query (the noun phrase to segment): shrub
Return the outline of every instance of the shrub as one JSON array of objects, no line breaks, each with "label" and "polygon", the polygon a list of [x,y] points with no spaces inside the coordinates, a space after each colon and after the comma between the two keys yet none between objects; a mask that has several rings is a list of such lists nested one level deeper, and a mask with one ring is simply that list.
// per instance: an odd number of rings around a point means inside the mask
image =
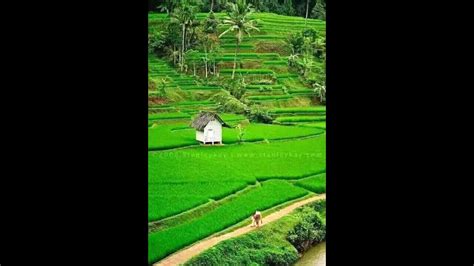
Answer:
[{"label": "shrub", "polygon": [[326,201],[324,200],[320,200],[322,201],[317,201],[309,205],[311,207],[316,211],[319,212],[325,212],[326,208]]},{"label": "shrub", "polygon": [[228,91],[226,91],[214,95],[211,100],[215,102],[218,104],[218,111],[223,112],[240,114],[244,114],[248,107],[230,94]]},{"label": "shrub", "polygon": [[268,110],[263,109],[258,107],[253,107],[248,114],[249,120],[253,122],[262,123],[271,124],[273,121],[272,117],[268,114]]},{"label": "shrub", "polygon": [[[207,250],[185,263],[185,266],[218,265],[250,265],[254,266],[261,265],[292,265],[299,259],[297,250],[287,239],[289,232],[302,232],[300,223],[304,221],[310,223],[321,216],[324,216],[325,210],[325,201],[318,201],[301,208],[300,208],[271,224],[264,226],[260,230],[251,232],[239,237],[226,240]],[[317,231],[318,239],[325,237],[325,229],[324,224],[317,222],[305,226]],[[301,236],[301,240],[305,241],[307,238]],[[318,210],[313,207],[318,205]]]},{"label": "shrub", "polygon": [[157,84],[156,86],[156,82],[149,78],[148,79],[148,90],[156,90]]},{"label": "shrub", "polygon": [[314,214],[314,209],[309,207],[304,207],[302,213],[303,217],[302,221],[295,226],[295,228],[290,231],[287,237],[287,239],[299,252],[303,252],[310,248],[313,244],[318,243],[324,240],[326,236],[326,228],[319,213]]},{"label": "shrub", "polygon": [[224,88],[228,91],[229,91],[232,96],[239,100],[240,100],[245,93],[246,91],[246,86],[245,79],[240,75],[238,78],[231,80],[224,84]]},{"label": "shrub", "polygon": [[186,223],[167,229],[149,234],[148,239],[150,249],[148,260],[151,263],[156,261],[179,249],[239,222],[248,217],[256,210],[264,210],[274,206],[303,196],[308,193],[306,190],[293,186],[284,181],[278,180],[264,182],[260,187],[243,194],[231,201],[214,209],[203,216]]},{"label": "shrub", "polygon": [[254,232],[241,237],[224,241],[215,247],[208,250],[195,257],[186,263],[185,266],[210,265],[250,265],[254,266],[263,265],[291,265],[298,260],[298,253],[289,246],[280,247],[269,241],[265,241],[267,237],[260,232]]},{"label": "shrub", "polygon": [[256,45],[256,51],[259,53],[277,53],[280,55],[285,55],[289,53],[288,49],[278,42],[258,42]]}]

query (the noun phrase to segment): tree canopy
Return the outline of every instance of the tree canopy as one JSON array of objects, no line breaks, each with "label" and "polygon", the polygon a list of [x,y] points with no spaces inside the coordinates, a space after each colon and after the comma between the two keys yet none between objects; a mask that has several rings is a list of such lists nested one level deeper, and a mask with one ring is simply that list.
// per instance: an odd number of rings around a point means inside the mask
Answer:
[{"label": "tree canopy", "polygon": [[[298,16],[305,17],[306,13],[307,5],[309,5],[309,18],[315,18],[325,20],[326,18],[326,0],[307,0],[251,0],[247,1],[258,11],[263,12],[270,12],[283,15]],[[201,12],[210,12],[212,6],[213,12],[224,12],[228,3],[235,3],[235,0],[199,0],[199,7]],[[167,13],[172,11],[177,1],[171,0],[149,0],[149,11],[154,11]]]}]

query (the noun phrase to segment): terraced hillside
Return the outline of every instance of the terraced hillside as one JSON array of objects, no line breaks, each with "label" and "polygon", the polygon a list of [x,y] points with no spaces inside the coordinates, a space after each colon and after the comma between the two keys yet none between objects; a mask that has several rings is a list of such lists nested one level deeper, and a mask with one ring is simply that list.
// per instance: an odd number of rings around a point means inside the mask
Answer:
[{"label": "terraced hillside", "polygon": [[[250,37],[246,37],[240,47],[240,52],[238,56],[238,64],[237,75],[242,75],[247,81],[247,89],[246,98],[250,102],[260,105],[273,107],[302,106],[310,105],[311,100],[314,96],[313,90],[301,82],[297,73],[290,72],[288,65],[288,58],[289,52],[284,42],[290,32],[298,32],[310,28],[316,30],[320,36],[325,36],[325,21],[309,19],[306,23],[303,18],[283,16],[269,13],[255,13],[253,18],[258,20],[259,32],[254,32]],[[171,81],[166,87],[171,90],[197,91],[193,94],[187,94],[187,98],[191,98],[195,95],[213,95],[208,92],[222,89],[221,87],[201,84],[192,75],[180,75],[162,60],[157,59],[154,55],[149,55],[150,68],[149,77],[154,80],[158,80],[168,76]],[[216,57],[220,76],[231,76],[235,52],[235,37],[231,35],[225,35],[220,38],[221,53]],[[149,32],[160,30],[164,22],[169,20],[166,14],[149,14]],[[202,73],[204,67],[202,61],[205,52],[201,51],[190,56],[189,63],[197,66],[197,72]],[[198,19],[203,20],[209,15],[205,13],[198,13]],[[323,62],[316,61],[316,68],[324,68]],[[221,18],[226,15],[218,12],[215,17]],[[219,32],[225,31],[225,26],[219,26]]]},{"label": "terraced hillside", "polygon": [[[256,123],[248,113],[227,113],[220,111],[221,104],[215,96],[227,92],[224,87],[230,79],[235,55],[235,36],[225,34],[220,40],[220,51],[216,56],[219,83],[205,78],[203,60],[207,53],[201,50],[196,51],[187,58],[187,71],[181,72],[178,66],[174,66],[169,58],[161,58],[154,54],[149,54],[149,79],[157,84],[149,90],[149,250],[149,264],[154,263],[179,250],[213,234],[229,228],[248,218],[255,210],[268,211],[275,207],[319,193],[325,193],[326,147],[325,123],[326,117],[326,107],[318,104],[312,89],[305,83],[300,74],[289,69],[288,62],[289,52],[284,43],[289,33],[311,28],[317,31],[319,35],[325,36],[325,21],[309,19],[305,25],[305,19],[265,13],[257,13],[252,15],[258,22],[259,31],[245,38],[240,47],[236,75],[244,78],[246,90],[242,100],[247,106],[267,109],[273,124]],[[203,110],[216,111],[231,128],[223,128],[223,146],[204,146],[195,141],[195,130],[189,126],[193,118],[198,112]],[[149,32],[162,30],[163,23],[169,20],[166,14],[149,14]],[[209,15],[200,12],[197,17],[202,21]],[[316,67],[324,68],[323,62],[316,61]],[[219,33],[223,32],[226,26],[219,26]],[[218,12],[217,17],[221,18],[225,15]],[[161,96],[164,90],[167,97]]]}]

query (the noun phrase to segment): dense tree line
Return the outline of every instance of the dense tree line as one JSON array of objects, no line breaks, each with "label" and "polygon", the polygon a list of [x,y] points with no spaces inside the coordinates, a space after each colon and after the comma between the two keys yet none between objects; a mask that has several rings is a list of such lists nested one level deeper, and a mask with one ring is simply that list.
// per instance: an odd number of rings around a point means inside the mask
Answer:
[{"label": "dense tree line", "polygon": [[[297,16],[321,19],[326,20],[326,0],[249,0],[249,1],[257,11],[264,12],[270,12],[283,15]],[[208,12],[212,10],[215,12],[224,12],[228,2],[236,2],[232,0],[198,0],[199,4],[198,4],[200,12]],[[149,0],[149,11],[170,12],[177,6],[177,0]]]}]

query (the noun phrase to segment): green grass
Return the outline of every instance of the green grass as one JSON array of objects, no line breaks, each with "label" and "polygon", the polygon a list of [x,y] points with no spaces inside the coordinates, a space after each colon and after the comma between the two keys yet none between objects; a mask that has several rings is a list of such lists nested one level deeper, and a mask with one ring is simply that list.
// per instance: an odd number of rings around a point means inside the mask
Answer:
[{"label": "green grass", "polygon": [[247,85],[246,88],[248,90],[279,90],[283,89],[283,85],[277,84],[275,85]]},{"label": "green grass", "polygon": [[[221,119],[223,119],[229,126],[233,127],[237,125],[239,123],[243,121],[247,120],[247,117],[243,115],[233,114],[220,114]],[[225,129],[224,131],[226,131]]]},{"label": "green grass", "polygon": [[[200,144],[195,139],[195,130],[189,126],[190,120],[189,123],[179,122],[163,125],[156,125],[148,129],[148,144],[149,150],[163,150]],[[324,130],[316,128],[263,124],[249,124],[244,127],[244,133],[243,140],[246,142],[251,142],[267,140],[274,140],[287,139],[310,136],[322,134]],[[234,128],[223,128],[223,144],[232,144],[238,142],[238,131]],[[243,115],[223,114],[222,119],[232,126],[233,126],[246,119]]]},{"label": "green grass", "polygon": [[[250,124],[243,127],[245,133],[242,140],[249,142],[260,141],[267,139],[268,140],[274,140],[289,139],[310,136],[322,134],[325,131],[321,130],[302,130],[301,131],[302,127],[287,126],[276,125],[262,124]],[[223,136],[224,143],[237,143],[237,130],[224,129]]]},{"label": "green grass", "polygon": [[218,90],[222,89],[221,87],[217,86],[213,86],[195,85],[187,85],[183,86],[180,86],[181,89],[186,90]]},{"label": "green grass", "polygon": [[[174,215],[190,209],[206,202],[210,199],[217,200],[243,189],[247,185],[254,184],[257,180],[280,179],[296,179],[325,171],[325,136],[321,135],[310,139],[263,144],[247,144],[219,147],[206,147],[149,153],[149,220],[154,221]],[[284,133],[284,128],[293,128],[281,126],[280,133]],[[260,128],[264,132],[268,132],[264,128]],[[279,137],[288,137],[283,134]]]},{"label": "green grass", "polygon": [[266,61],[262,64],[267,65],[282,65],[286,66],[288,63],[287,61],[283,60],[269,60],[267,61]]},{"label": "green grass", "polygon": [[[238,146],[237,130],[233,128],[223,128],[223,146],[211,147],[200,147],[195,139],[195,130],[190,127],[191,116],[204,109],[216,110],[218,105],[208,100],[220,88],[203,84],[190,74],[181,73],[165,60],[149,55],[149,77],[158,83],[167,76],[169,81],[165,88],[172,103],[149,106],[149,112],[170,112],[150,115],[149,123],[149,221],[154,221],[151,231],[158,230],[150,235],[150,261],[154,261],[213,232],[222,230],[246,218],[256,209],[288,201],[294,191],[306,191],[301,187],[280,181],[264,182],[262,187],[255,187],[256,182],[272,179],[286,179],[292,182],[325,171],[325,130],[321,127],[312,127],[317,121],[304,121],[294,122],[297,126],[250,124],[245,123],[244,143]],[[298,18],[258,12],[251,17],[260,19],[260,32],[245,37],[237,60],[243,69],[237,69],[236,73],[245,77],[248,84],[256,84],[264,78],[266,85],[250,85],[245,97],[253,103],[269,108],[308,105],[310,98],[296,96],[310,92],[295,73],[289,73],[286,57],[272,51],[262,51],[268,47],[260,43],[281,44],[290,32],[302,31],[306,25],[324,35],[325,22],[317,20]],[[223,53],[217,59],[222,79],[229,78],[234,57],[235,36],[225,35],[219,40]],[[325,110],[282,110],[270,113],[273,117],[312,116],[325,115]],[[149,14],[149,30],[160,29],[165,21],[170,19],[164,14]],[[244,115],[221,114],[222,119],[233,126],[247,119]],[[274,95],[283,92],[284,85],[292,95]],[[202,71],[202,60],[196,57],[198,70]],[[207,17],[207,13],[198,13],[199,21]],[[222,18],[226,14],[216,13],[217,18]],[[220,33],[225,27],[219,27]],[[249,205],[249,211],[244,209]],[[173,149],[182,147],[187,149]]]},{"label": "green grass", "polygon": [[304,122],[308,122],[325,121],[327,117],[323,116],[282,116],[276,118],[275,121],[281,123],[285,123]]},{"label": "green grass", "polygon": [[[241,187],[241,183],[254,184],[257,180],[280,179],[296,179],[320,173],[325,171],[325,135],[320,135],[307,139],[277,142],[266,144],[262,143],[256,144],[249,143],[240,145],[229,145],[217,147],[202,147],[179,150],[172,150],[149,153],[149,193],[171,198],[180,193],[187,194],[188,190],[182,184],[190,185],[208,186],[208,191],[203,189],[202,196],[206,198],[216,197],[212,192],[214,186],[222,186],[219,196],[231,194]],[[177,207],[183,211],[186,207]],[[161,191],[160,186],[167,189]]]},{"label": "green grass", "polygon": [[278,79],[291,78],[298,78],[298,75],[296,74],[287,73],[283,74],[278,74],[277,77]]},{"label": "green grass", "polygon": [[270,110],[269,112],[274,114],[289,113],[312,113],[310,114],[317,113],[325,113],[326,111],[326,107],[324,106],[315,106],[313,107],[295,107],[279,108],[275,108]]},{"label": "green grass", "polygon": [[[266,74],[273,75],[274,73],[274,71],[270,69],[236,69],[235,72],[237,74]],[[233,69],[221,69],[220,72],[222,74],[231,74],[233,71]]]},{"label": "green grass", "polygon": [[290,99],[294,97],[290,95],[273,95],[265,96],[261,95],[263,96],[249,96],[246,98],[252,101],[264,101],[281,100]]},{"label": "green grass", "polygon": [[195,131],[192,129],[184,130],[181,128],[187,124],[183,123],[177,123],[179,124],[163,125],[158,125],[154,127],[148,128],[148,146],[149,150],[160,150],[176,148],[199,144],[195,141]]},{"label": "green grass", "polygon": [[287,239],[288,234],[299,224],[303,221],[313,217],[318,216],[325,222],[326,210],[325,205],[325,201],[319,201],[316,203],[323,207],[316,207],[314,203],[298,208],[282,218],[263,227],[238,237],[223,241],[213,247],[194,257],[183,265],[187,266],[218,265],[293,265],[299,257],[296,249]]},{"label": "green grass", "polygon": [[178,102],[170,104],[170,106],[185,106],[196,105],[211,105],[215,104],[214,102],[210,101],[181,101],[183,102]]},{"label": "green grass", "polygon": [[[229,49],[234,49],[236,48],[236,44],[235,43],[231,43],[229,44],[224,44],[219,47]],[[242,49],[250,49],[254,48],[254,45],[250,44],[243,44],[239,45],[239,48]]]},{"label": "green grass", "polygon": [[175,112],[171,113],[157,113],[149,114],[148,116],[148,120],[155,120],[172,119],[181,119],[190,118],[190,115],[185,113]]},{"label": "green grass", "polygon": [[[248,184],[245,182],[236,182],[231,181],[227,182],[214,183],[206,182],[199,182],[175,184],[171,183],[149,184],[149,214],[148,221],[154,221],[159,220],[182,212],[188,210],[212,200],[218,200],[232,193],[234,193],[245,188]],[[232,190],[227,189],[231,186]]]},{"label": "green grass", "polygon": [[326,173],[325,173],[313,176],[303,179],[299,180],[293,184],[301,187],[316,193],[321,194],[326,192]]},{"label": "green grass", "polygon": [[231,201],[213,210],[201,217],[171,228],[149,234],[149,255],[148,259],[149,263],[153,263],[178,250],[184,247],[249,217],[256,210],[263,210],[287,201],[304,196],[308,193],[306,190],[293,186],[287,182],[279,180],[272,180],[262,183],[262,186],[251,190],[243,194]]},{"label": "green grass", "polygon": [[300,126],[305,127],[312,127],[317,128],[326,129],[326,121],[322,122],[308,123],[297,124]]}]

